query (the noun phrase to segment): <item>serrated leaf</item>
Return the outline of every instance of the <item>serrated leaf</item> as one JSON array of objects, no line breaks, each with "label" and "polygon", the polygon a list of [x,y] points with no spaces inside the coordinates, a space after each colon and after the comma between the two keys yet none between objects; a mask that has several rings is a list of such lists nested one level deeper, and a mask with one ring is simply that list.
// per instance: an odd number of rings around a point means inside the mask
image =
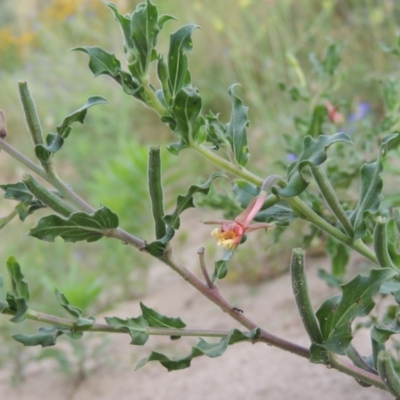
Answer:
[{"label": "serrated leaf", "polygon": [[[65,117],[61,124],[57,128],[57,133],[61,138],[65,137],[65,133],[67,132],[69,127],[75,122],[79,122],[83,124],[89,108],[96,105],[104,104],[108,104],[108,101],[104,98],[100,96],[90,96],[85,104]],[[55,135],[53,136],[49,135],[46,139],[49,151],[57,151],[61,146],[60,139]]]},{"label": "serrated leaf", "polygon": [[342,286],[343,295],[330,298],[325,301],[316,313],[324,340],[322,344],[327,350],[339,354],[346,354],[346,350],[352,339],[351,328],[351,323],[355,317],[361,317],[367,315],[371,311],[375,304],[372,298],[378,292],[382,283],[394,277],[397,274],[393,270],[385,268],[379,269],[372,269],[369,276],[365,276],[357,275],[353,280]]},{"label": "serrated leaf", "polygon": [[355,210],[351,212],[349,218],[354,228],[355,234],[355,239],[362,238],[367,234],[367,227],[365,221],[368,215],[376,213],[383,197],[381,193],[383,185],[381,175],[383,171],[383,160],[387,152],[391,142],[398,139],[399,134],[394,134],[386,136],[382,141],[379,156],[376,162],[363,165],[361,169],[361,193]]},{"label": "serrated leaf", "polygon": [[141,91],[142,87],[138,81],[128,73],[122,70],[120,61],[116,58],[114,54],[109,53],[98,47],[92,47],[89,46],[85,47],[79,47],[72,50],[77,51],[81,51],[89,55],[89,67],[95,77],[103,74],[110,76],[121,85],[125,93],[141,99]]},{"label": "serrated leaf", "polygon": [[221,147],[223,147],[227,144],[229,144],[227,133],[225,126],[219,121],[218,116],[214,114],[210,111],[208,115],[207,115],[205,119],[206,123],[206,141],[207,141],[213,144],[215,150],[217,150]]},{"label": "serrated leaf", "polygon": [[141,316],[137,318],[122,319],[115,317],[105,317],[106,323],[116,329],[126,331],[131,336],[131,340],[130,344],[139,346],[144,345],[147,341],[149,337],[148,330],[149,325],[145,318]]},{"label": "serrated leaf", "polygon": [[333,237],[328,236],[326,247],[331,263],[331,270],[333,277],[340,279],[344,277],[346,273],[346,269],[350,256],[350,252],[349,247],[339,242],[332,238]]},{"label": "serrated leaf", "polygon": [[18,201],[27,203],[31,201],[33,198],[33,196],[26,186],[23,182],[17,182],[19,183],[12,184],[8,184],[0,185],[0,186],[4,191],[5,192],[4,197],[7,199],[17,200]]},{"label": "serrated leaf", "polygon": [[89,316],[88,318],[79,317],[76,322],[77,327],[82,328],[88,328],[93,325],[94,321],[95,323],[95,319],[93,316]]},{"label": "serrated leaf", "polygon": [[193,47],[192,38],[192,34],[194,29],[198,28],[198,25],[190,24],[182,27],[170,35],[170,43],[168,57],[168,68],[170,80],[170,87],[173,100],[182,88],[190,83],[190,73],[188,69],[188,62],[186,53],[191,51]]},{"label": "serrated leaf", "polygon": [[212,280],[213,284],[217,279],[224,279],[226,276],[228,272],[228,261],[233,257],[234,253],[235,252],[229,249],[225,249],[222,259],[215,262],[214,265],[215,266],[214,271],[212,276]]},{"label": "serrated leaf", "polygon": [[[128,49],[128,59],[130,72],[136,77],[144,77],[147,73],[150,62],[155,59],[154,48],[156,44],[159,31],[158,18],[158,12],[156,7],[148,0],[146,1],[148,2],[139,4],[131,17],[131,31],[130,35],[133,46]],[[129,51],[133,52],[131,62],[129,62]]]},{"label": "serrated leaf", "polygon": [[313,363],[320,364],[326,364],[329,360],[329,354],[327,350],[321,345],[316,343],[312,343],[310,347],[310,357],[309,361]]},{"label": "serrated leaf", "polygon": [[23,298],[28,302],[30,298],[29,288],[27,283],[24,280],[24,276],[22,272],[19,264],[12,255],[7,261],[7,269],[11,279],[12,289],[12,293],[15,298]]},{"label": "serrated leaf", "polygon": [[7,268],[11,281],[12,289],[12,293],[7,293],[6,300],[8,304],[8,308],[14,312],[14,316],[9,320],[12,322],[17,323],[21,322],[25,320],[25,314],[28,309],[28,303],[30,299],[30,294],[28,284],[23,280],[24,276],[22,273],[20,266],[14,257],[10,257],[7,261]]},{"label": "serrated leaf", "polygon": [[70,305],[70,303],[64,294],[62,293],[56,288],[54,291],[54,293],[60,305],[70,314],[76,318],[80,318],[82,314],[82,310],[76,306]]},{"label": "serrated leaf", "polygon": [[167,229],[165,236],[150,243],[146,243],[145,246],[145,250],[155,257],[158,257],[156,258],[162,257],[165,253],[168,243],[171,241],[175,234],[175,230],[168,226]]},{"label": "serrated leaf", "polygon": [[318,166],[324,163],[327,158],[326,150],[332,145],[339,142],[352,143],[350,138],[345,134],[340,132],[333,135],[320,135],[317,139],[307,136],[304,138],[303,149],[301,154],[298,159],[289,166],[287,173],[287,186],[283,188],[274,187],[272,190],[274,194],[280,197],[288,197],[286,198],[297,196],[303,192],[310,183],[302,176],[306,167]]},{"label": "serrated leaf", "polygon": [[238,164],[245,167],[249,158],[249,150],[247,140],[247,128],[249,124],[248,113],[248,107],[245,106],[240,98],[235,95],[234,89],[237,84],[233,84],[228,90],[232,103],[232,111],[230,120],[226,127],[227,131],[227,135],[231,144],[233,153]]},{"label": "serrated leaf", "polygon": [[59,236],[67,242],[74,242],[86,240],[88,242],[96,241],[102,238],[109,230],[117,228],[119,223],[118,216],[106,207],[103,206],[92,214],[87,214],[83,212],[72,213],[68,220],[55,215],[48,216],[40,219],[36,227],[30,230],[30,235],[41,240],[52,242]]},{"label": "serrated leaf", "polygon": [[147,307],[140,301],[140,305],[142,312],[142,316],[148,323],[149,327],[171,328],[178,329],[185,328],[186,324],[179,318],[173,318],[164,316],[158,313],[152,309]]},{"label": "serrated leaf", "polygon": [[12,336],[12,338],[21,343],[25,346],[32,346],[41,345],[42,347],[46,347],[55,345],[58,337],[65,333],[64,330],[54,327],[49,328],[47,327],[41,327],[38,334],[31,335],[17,334]]},{"label": "serrated leaf", "polygon": [[204,184],[198,185],[191,185],[185,195],[178,195],[177,200],[176,207],[172,214],[167,215],[163,218],[167,225],[174,229],[179,229],[180,225],[180,220],[179,216],[186,209],[195,207],[193,200],[193,196],[198,193],[206,195],[209,193],[210,187],[212,183],[216,178],[221,177],[225,177],[225,175],[221,173],[214,173]]},{"label": "serrated leaf", "polygon": [[181,89],[176,96],[173,106],[171,110],[175,123],[173,131],[180,136],[182,143],[187,144],[192,140],[196,141],[197,134],[200,128],[204,123],[203,119],[200,115],[202,107],[202,100],[197,89],[190,87],[186,87]]},{"label": "serrated leaf", "polygon": [[202,339],[193,347],[190,354],[184,357],[177,359],[170,358],[167,356],[157,352],[153,352],[147,357],[141,360],[137,365],[136,370],[142,367],[150,361],[157,361],[169,371],[180,370],[190,367],[191,362],[193,358],[205,355],[211,358],[221,356],[226,350],[229,345],[244,341],[255,340],[260,337],[261,332],[259,328],[257,328],[252,331],[247,333],[242,332],[236,329],[232,330],[228,336],[224,337],[219,341],[215,343],[209,343]]}]

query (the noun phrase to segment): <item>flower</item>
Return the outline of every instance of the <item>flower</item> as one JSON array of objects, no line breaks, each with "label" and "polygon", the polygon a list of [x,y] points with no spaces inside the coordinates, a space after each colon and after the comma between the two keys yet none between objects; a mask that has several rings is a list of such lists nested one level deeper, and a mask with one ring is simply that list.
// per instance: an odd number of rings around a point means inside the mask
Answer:
[{"label": "flower", "polygon": [[235,250],[241,242],[245,234],[254,230],[272,228],[273,225],[266,223],[255,223],[251,224],[251,222],[261,208],[267,195],[267,191],[262,191],[259,196],[253,199],[249,204],[246,209],[233,220],[204,221],[205,224],[220,224],[221,228],[215,228],[211,233],[218,241],[218,245],[225,247],[226,249]]},{"label": "flower", "polygon": [[344,117],[342,113],[339,112],[337,107],[333,106],[331,102],[327,100],[324,103],[325,106],[327,110],[329,119],[332,123],[336,124],[340,124],[341,123],[344,121]]}]

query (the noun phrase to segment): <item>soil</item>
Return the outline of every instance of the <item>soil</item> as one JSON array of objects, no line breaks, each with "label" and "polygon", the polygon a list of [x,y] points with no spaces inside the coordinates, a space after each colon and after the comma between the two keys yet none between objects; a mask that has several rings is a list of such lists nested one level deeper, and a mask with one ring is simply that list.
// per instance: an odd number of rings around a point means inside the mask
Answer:
[{"label": "soil", "polygon": [[[0,398],[10,400],[34,400],[38,399],[81,400],[91,399],[106,400],[117,398],[121,400],[170,400],[174,399],[207,400],[248,400],[277,399],[320,400],[393,399],[391,395],[378,389],[361,387],[354,379],[321,365],[311,364],[307,360],[267,345],[242,343],[232,346],[220,357],[214,359],[202,357],[193,360],[190,368],[179,371],[169,372],[157,363],[150,363],[135,372],[137,362],[154,350],[177,356],[187,354],[190,347],[198,340],[182,339],[173,342],[172,347],[167,347],[171,342],[165,338],[151,338],[144,347],[130,346],[128,335],[112,335],[104,362],[94,361],[92,373],[81,379],[57,372],[53,361],[34,363],[27,367],[25,382],[14,387],[10,384],[6,370],[0,373]],[[218,288],[227,300],[244,311],[247,316],[272,333],[305,346],[310,344],[297,314],[291,289],[290,276],[286,274],[271,281],[254,286],[221,283]],[[141,301],[159,312],[171,316],[180,316],[190,328],[231,329],[239,326],[219,309],[186,284],[179,276],[161,266],[154,266],[151,270],[149,294]],[[317,271],[326,261],[322,259],[310,259],[308,269],[310,293],[316,308],[331,290],[317,277]],[[131,301],[120,305],[107,315],[124,318],[140,315],[139,301]],[[369,339],[366,333],[357,340],[357,346],[361,352],[369,353]]]}]

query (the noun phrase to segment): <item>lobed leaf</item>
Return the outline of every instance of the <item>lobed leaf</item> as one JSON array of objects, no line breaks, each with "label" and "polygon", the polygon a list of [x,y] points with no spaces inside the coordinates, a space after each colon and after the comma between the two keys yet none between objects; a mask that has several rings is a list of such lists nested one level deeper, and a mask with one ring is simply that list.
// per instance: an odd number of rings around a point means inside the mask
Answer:
[{"label": "lobed leaf", "polygon": [[224,173],[214,173],[206,182],[200,185],[191,185],[185,195],[179,195],[177,198],[176,207],[172,214],[167,215],[163,218],[167,225],[174,229],[179,229],[180,225],[180,214],[187,209],[195,207],[193,200],[193,196],[198,193],[206,195],[208,194],[212,183],[215,179],[221,177],[225,177]]},{"label": "lobed leaf", "polygon": [[191,51],[193,47],[193,43],[191,37],[194,29],[199,27],[193,24],[189,24],[182,27],[170,35],[170,43],[167,62],[168,66],[170,87],[172,99],[175,99],[180,90],[185,86],[189,85],[191,81],[186,53]]},{"label": "lobed leaf", "polygon": [[354,228],[355,234],[355,239],[362,238],[367,234],[367,228],[365,220],[369,215],[377,212],[381,201],[383,197],[381,193],[383,185],[381,175],[383,171],[383,160],[392,143],[397,141],[400,136],[400,134],[394,134],[386,136],[382,141],[379,156],[376,162],[363,165],[361,169],[361,193],[355,210],[351,212],[349,218]]},{"label": "lobed leaf", "polygon": [[307,135],[304,139],[302,152],[298,159],[289,166],[287,173],[287,186],[283,188],[274,187],[272,190],[274,194],[280,197],[288,197],[286,198],[297,196],[303,192],[310,183],[303,176],[306,167],[317,166],[322,164],[326,161],[327,157],[326,151],[331,145],[339,142],[352,143],[350,138],[345,133],[337,133],[329,136],[325,135],[320,135],[316,140]]},{"label": "lobed leaf", "polygon": [[235,95],[234,90],[236,84],[233,84],[228,90],[232,103],[232,111],[230,121],[227,125],[227,135],[231,144],[234,156],[237,163],[242,166],[246,166],[249,158],[249,150],[247,140],[247,128],[249,124],[248,115],[248,107],[245,106],[240,98]]},{"label": "lobed leaf", "polygon": [[65,333],[65,330],[59,328],[55,326],[51,327],[43,327],[39,328],[39,333],[31,335],[19,334],[13,335],[12,338],[21,343],[25,346],[32,346],[41,345],[43,348],[46,347],[55,345],[58,337]]},{"label": "lobed leaf", "polygon": [[147,322],[150,327],[169,328],[180,329],[186,327],[186,324],[179,318],[173,318],[164,316],[158,313],[152,309],[147,307],[140,301],[140,305],[142,312],[142,316]]},{"label": "lobed leaf", "polygon": [[40,219],[36,227],[30,230],[30,235],[44,241],[53,241],[59,236],[67,242],[74,242],[86,240],[88,242],[96,241],[102,238],[111,229],[117,228],[119,223],[118,216],[111,211],[106,207],[103,206],[92,214],[87,214],[83,212],[72,213],[68,220],[55,215],[48,216]]},{"label": "lobed leaf", "polygon": [[357,275],[353,280],[342,286],[343,295],[335,296],[326,300],[319,309],[316,314],[324,340],[322,344],[327,350],[335,353],[344,355],[352,339],[351,328],[351,323],[355,317],[361,317],[367,315],[373,308],[375,304],[372,297],[379,292],[381,284],[397,275],[393,270],[386,268],[380,269],[372,269],[368,276]]},{"label": "lobed leaf", "polygon": [[57,299],[60,305],[70,314],[76,318],[80,318],[82,314],[82,310],[76,306],[70,305],[70,303],[64,294],[62,293],[56,288],[54,292]]},{"label": "lobed leaf", "polygon": [[225,352],[228,346],[243,341],[255,340],[260,337],[261,332],[259,328],[257,328],[247,333],[242,332],[236,329],[232,330],[229,335],[224,337],[219,341],[215,343],[209,343],[202,339],[193,347],[190,354],[184,357],[176,359],[170,358],[167,356],[157,352],[153,352],[147,357],[143,359],[137,364],[136,369],[143,367],[146,364],[151,361],[157,361],[169,371],[180,370],[190,367],[191,362],[193,358],[205,355],[211,358],[219,357]]},{"label": "lobed leaf", "polygon": [[122,319],[115,317],[105,317],[107,324],[119,330],[125,331],[131,336],[131,340],[130,344],[140,346],[145,344],[149,338],[148,329],[149,324],[143,316],[140,316],[137,318]]}]

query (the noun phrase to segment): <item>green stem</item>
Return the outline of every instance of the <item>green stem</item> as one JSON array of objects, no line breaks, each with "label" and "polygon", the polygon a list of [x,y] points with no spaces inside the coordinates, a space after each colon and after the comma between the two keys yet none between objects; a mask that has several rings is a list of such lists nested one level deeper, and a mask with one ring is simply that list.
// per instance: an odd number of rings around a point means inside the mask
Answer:
[{"label": "green stem", "polygon": [[[71,320],[48,314],[28,309],[24,315],[27,319],[76,331],[87,332],[98,332],[121,333],[126,333],[126,330],[121,329],[117,329],[107,324],[96,323],[96,322],[89,326],[78,326],[76,321]],[[200,336],[205,337],[224,337],[229,335],[230,331],[211,330],[191,329],[158,328],[148,327],[146,332],[150,335],[159,336],[181,336],[198,337]],[[9,315],[15,315],[14,311],[8,309],[7,303],[0,303],[0,310],[4,309],[2,312]]]},{"label": "green stem", "polygon": [[160,150],[159,146],[152,146],[149,151],[148,170],[148,181],[152,212],[155,226],[155,233],[156,239],[160,239],[165,236],[166,232],[166,225],[163,219],[164,215],[163,195],[163,191],[161,179],[161,163]]},{"label": "green stem", "polygon": [[301,249],[294,249],[292,254],[291,267],[290,266],[292,281],[292,286],[298,310],[304,326],[312,343],[317,343],[319,344],[323,342],[323,337],[316,319],[310,300],[308,289],[307,280],[305,272],[305,251]]},{"label": "green stem", "polygon": [[2,228],[10,222],[18,213],[17,208],[13,208],[15,209],[9,213],[9,214],[4,217],[0,218],[0,229]]},{"label": "green stem", "polygon": [[167,110],[160,101],[153,90],[150,88],[148,79],[142,79],[141,83],[143,88],[144,96],[144,101],[146,105],[150,108],[154,110],[161,116],[167,115],[168,114]]},{"label": "green stem", "polygon": [[380,351],[378,355],[377,365],[379,374],[384,382],[388,391],[392,394],[398,399],[400,396],[400,379],[396,371],[395,371],[390,353],[386,351]]},{"label": "green stem", "polygon": [[291,207],[298,217],[306,220],[313,224],[339,241],[355,250],[373,262],[377,264],[377,260],[374,252],[367,247],[362,241],[361,239],[354,240],[347,236],[331,225],[318,215],[299,198],[297,197],[290,198],[286,198],[284,199]]},{"label": "green stem", "polygon": [[381,378],[377,375],[373,373],[366,371],[363,369],[353,365],[346,363],[337,357],[337,356],[330,353],[329,366],[341,372],[353,377],[358,380],[369,384],[378,388],[386,391],[387,389],[384,383]]},{"label": "green stem", "polygon": [[228,172],[229,172],[238,176],[257,186],[261,187],[264,181],[261,178],[244,168],[233,164],[217,155],[217,154],[203,145],[194,143],[191,143],[189,147],[207,159],[214,164]]},{"label": "green stem", "polygon": [[46,188],[39,182],[30,175],[26,174],[23,178],[24,183],[32,194],[40,201],[44,204],[49,207],[54,211],[66,217],[68,217],[73,213],[77,211],[76,209],[64,201],[57,195],[51,192]]},{"label": "green stem", "polygon": [[336,194],[321,166],[313,166],[311,169],[314,178],[322,194],[328,205],[334,214],[341,224],[343,228],[349,237],[354,237],[354,230],[349,219],[348,218],[338,199]]}]

